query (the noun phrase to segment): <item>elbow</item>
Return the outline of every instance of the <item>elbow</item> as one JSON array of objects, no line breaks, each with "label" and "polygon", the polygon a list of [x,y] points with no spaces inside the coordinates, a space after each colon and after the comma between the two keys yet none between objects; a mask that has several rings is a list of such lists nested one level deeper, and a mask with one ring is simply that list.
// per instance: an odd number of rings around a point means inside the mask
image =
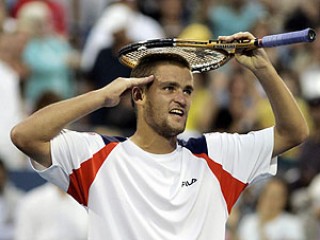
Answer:
[{"label": "elbow", "polygon": [[292,144],[295,146],[297,146],[301,144],[308,138],[310,134],[309,128],[306,123],[304,126],[300,126],[294,130],[291,136]]},{"label": "elbow", "polygon": [[36,137],[34,137],[35,133],[35,131],[30,131],[30,129],[26,128],[23,123],[16,125],[11,131],[10,135],[12,143],[21,151],[26,155],[35,161],[44,166],[47,167],[51,166],[50,151],[50,149],[49,142],[40,140]]},{"label": "elbow", "polygon": [[14,145],[20,149],[20,147],[19,147],[21,144],[21,139],[19,129],[18,131],[17,126],[15,126],[15,127],[11,129],[10,136],[11,140]]},{"label": "elbow", "polygon": [[288,150],[297,146],[303,143],[309,136],[309,129],[306,123],[302,125],[289,128],[280,128],[279,126],[275,126],[276,138],[281,147],[281,152]]},{"label": "elbow", "polygon": [[26,148],[28,144],[28,140],[22,130],[20,126],[18,125],[11,129],[10,136],[12,142],[16,147],[22,151]]}]

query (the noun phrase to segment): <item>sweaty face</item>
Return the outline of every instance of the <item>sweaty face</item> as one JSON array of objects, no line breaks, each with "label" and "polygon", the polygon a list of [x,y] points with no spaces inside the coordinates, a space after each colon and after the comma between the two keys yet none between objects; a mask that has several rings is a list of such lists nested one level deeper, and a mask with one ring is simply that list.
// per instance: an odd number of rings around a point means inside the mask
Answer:
[{"label": "sweaty face", "polygon": [[144,121],[157,133],[167,138],[173,137],[184,131],[191,102],[191,94],[193,90],[193,78],[189,69],[178,65],[161,64],[157,68],[155,74],[155,79],[150,88],[146,90],[146,100],[143,109],[144,114],[143,115]]}]

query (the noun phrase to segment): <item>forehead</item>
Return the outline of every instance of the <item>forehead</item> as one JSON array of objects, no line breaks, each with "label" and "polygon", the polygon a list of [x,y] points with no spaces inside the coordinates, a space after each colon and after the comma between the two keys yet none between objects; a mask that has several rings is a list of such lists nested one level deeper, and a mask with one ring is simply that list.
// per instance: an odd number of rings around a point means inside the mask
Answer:
[{"label": "forehead", "polygon": [[174,81],[177,82],[184,83],[189,85],[193,85],[193,76],[190,70],[186,67],[178,64],[166,63],[160,63],[162,64],[157,64],[154,69],[155,80],[158,82]]}]

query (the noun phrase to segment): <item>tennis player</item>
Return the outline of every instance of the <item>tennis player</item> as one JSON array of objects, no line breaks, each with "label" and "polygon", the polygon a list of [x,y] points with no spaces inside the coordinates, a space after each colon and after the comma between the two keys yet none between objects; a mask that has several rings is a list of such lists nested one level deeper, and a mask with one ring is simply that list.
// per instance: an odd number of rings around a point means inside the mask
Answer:
[{"label": "tennis player", "polygon": [[[184,142],[177,139],[177,135],[184,131],[190,106],[193,89],[193,80],[189,64],[184,58],[173,54],[163,54],[147,56],[133,69],[131,78],[118,78],[103,88],[66,100],[53,104],[38,111],[13,128],[11,136],[15,145],[31,158],[32,166],[42,177],[55,184],[71,195],[81,204],[87,207],[89,216],[89,239],[132,240],[162,240],[166,239],[193,240],[223,240],[225,236],[225,223],[232,208],[242,191],[255,179],[263,174],[276,174],[276,156],[304,141],[308,134],[307,125],[294,99],[270,62],[264,50],[260,49],[244,54],[238,54],[236,58],[240,64],[252,71],[259,80],[267,94],[271,103],[276,122],[275,126],[246,134],[206,133],[202,137]],[[103,136],[97,133],[78,132],[65,129],[68,124],[102,107],[111,107],[118,104],[123,93],[130,89],[137,117],[137,127],[135,133],[129,138]],[[230,36],[220,38],[230,42],[236,39],[254,39],[250,33],[238,33]]]}]

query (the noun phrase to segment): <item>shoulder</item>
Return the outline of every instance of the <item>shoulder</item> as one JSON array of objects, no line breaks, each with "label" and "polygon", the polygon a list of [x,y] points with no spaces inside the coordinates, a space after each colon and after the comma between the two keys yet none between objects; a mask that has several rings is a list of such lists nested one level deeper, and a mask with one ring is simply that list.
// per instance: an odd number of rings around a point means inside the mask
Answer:
[{"label": "shoulder", "polygon": [[[92,157],[92,154],[99,152],[104,149],[108,151],[111,151],[115,145],[127,139],[123,137],[108,136],[93,132],[81,132],[68,130],[64,130],[51,141],[51,151],[54,157],[53,159],[59,159],[68,165],[72,161],[78,162],[79,160],[83,161]],[[69,157],[72,156],[72,158]]]},{"label": "shoulder", "polygon": [[206,139],[204,135],[201,136],[196,138],[191,138],[187,140],[178,139],[178,145],[179,145],[188,149],[193,153],[195,154],[206,153],[206,155],[208,151],[207,146]]},{"label": "shoulder", "polygon": [[258,142],[262,141],[273,140],[273,127],[269,127],[271,128],[266,128],[261,130],[251,131],[247,133],[225,133],[227,132],[221,133],[216,132],[212,133],[208,133],[204,134],[205,138],[206,138],[207,142],[220,143],[225,143],[223,144],[230,142],[230,143],[241,142]]},{"label": "shoulder", "polygon": [[268,128],[270,129],[265,129],[257,131],[253,131],[245,134],[233,133],[228,133],[224,132],[222,133],[218,132],[206,133],[197,137],[193,137],[186,140],[184,139],[179,139],[178,144],[188,149],[193,153],[197,154],[198,153],[208,153],[209,148],[213,149],[217,149],[224,146],[228,145],[232,146],[233,145],[239,146],[244,144],[242,143],[258,142],[262,141],[266,138],[270,137],[272,134],[272,128]]},{"label": "shoulder", "polygon": [[125,137],[115,136],[109,136],[100,134],[96,132],[87,132],[75,131],[67,129],[63,129],[55,139],[63,139],[67,141],[89,141],[87,142],[101,141],[101,140],[106,144],[110,143],[111,142],[121,142],[127,139]]}]

